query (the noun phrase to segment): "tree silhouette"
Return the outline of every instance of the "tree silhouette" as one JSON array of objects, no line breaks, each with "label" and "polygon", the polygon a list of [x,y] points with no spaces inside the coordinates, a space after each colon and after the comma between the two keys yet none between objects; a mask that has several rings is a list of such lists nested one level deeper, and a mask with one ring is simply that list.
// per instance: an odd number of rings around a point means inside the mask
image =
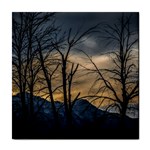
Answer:
[{"label": "tree silhouette", "polygon": [[[132,20],[132,15],[128,14],[127,16],[123,14],[118,23],[113,25],[105,25],[105,27],[101,33],[100,37],[106,40],[109,45],[114,46],[115,51],[106,54],[110,59],[113,65],[111,68],[102,69],[98,67],[91,57],[84,52],[85,55],[87,56],[94,67],[94,69],[86,68],[87,69],[92,73],[97,74],[97,77],[92,87],[97,83],[101,83],[101,85],[96,94],[87,96],[88,97],[96,98],[93,100],[101,99],[101,105],[104,101],[108,100],[112,102],[111,103],[108,107],[107,109],[114,107],[117,107],[123,119],[126,115],[126,113],[128,106],[128,105],[134,98],[138,97],[139,93],[138,69],[138,65],[136,61],[138,61],[137,54],[135,54],[135,49],[138,45],[138,30],[134,28],[133,30],[131,22]],[[109,93],[109,96],[105,94],[104,93]]]},{"label": "tree silhouette", "polygon": [[[74,48],[75,48],[81,44],[84,40],[83,40],[85,36],[89,36],[93,34],[95,32],[97,32],[97,27],[98,29],[99,24],[98,24],[94,26],[86,30],[87,31],[80,32],[80,29],[74,34],[73,35],[72,28],[69,29],[67,34],[66,35],[62,37],[64,45],[64,46],[57,44],[59,43],[55,41],[55,44],[53,41],[52,43],[56,51],[59,53],[61,62],[61,68],[62,84],[63,98],[67,120],[69,126],[71,125],[72,119],[72,108],[75,102],[79,97],[80,96],[80,92],[76,95],[74,99],[72,99],[72,91],[73,79],[78,69],[79,65],[74,63],[69,60],[69,55],[71,54],[71,50]],[[70,69],[67,70],[67,69],[70,65]]]},{"label": "tree silhouette", "polygon": [[23,118],[27,118],[27,111],[25,99],[25,92],[29,91],[30,95],[30,116],[32,116],[34,112],[33,101],[33,99],[34,87],[38,79],[37,75],[41,68],[41,66],[36,59],[37,57],[37,50],[36,48],[38,45],[36,38],[37,36],[42,42],[43,46],[47,47],[47,41],[49,40],[48,35],[54,30],[53,25],[53,19],[54,13],[27,13],[23,12],[25,13],[13,13],[13,23],[12,21],[13,26],[12,31],[13,29],[12,39],[13,39],[12,43],[13,59],[12,65],[13,63],[13,85],[17,85],[16,86],[19,91],[21,97],[22,107]]},{"label": "tree silhouette", "polygon": [[[63,100],[68,124],[71,124],[72,118],[71,111],[72,113],[72,108],[75,102],[75,100],[79,98],[80,92],[75,95],[75,99],[72,98],[72,93],[73,83],[74,77],[78,69],[79,65],[72,62],[68,59],[73,48],[75,48],[85,41],[84,37],[92,35],[92,33],[97,32],[97,27],[100,25],[96,25],[86,30],[81,32],[81,27],[74,33],[72,28],[62,34],[61,33],[61,28],[55,26],[54,13],[13,13],[13,85],[17,86],[18,89],[21,96],[23,118],[25,118],[29,115],[31,118],[38,112],[34,112],[33,95],[37,92],[44,91],[48,90],[47,97],[50,99],[55,120],[58,124],[58,111],[55,106],[55,102],[54,95],[55,92],[62,89]],[[26,102],[25,93],[29,91],[30,97],[30,115],[27,109]],[[56,80],[58,72],[61,73],[61,84],[57,86],[52,83],[57,81]],[[45,85],[39,89],[37,88],[38,84]]]},{"label": "tree silhouette", "polygon": [[[55,80],[57,79],[52,76],[54,76],[56,71],[57,71],[60,64],[58,62],[56,65],[54,69],[52,71],[52,67],[50,72],[48,68],[48,66],[49,64],[52,65],[49,59],[47,60],[47,58],[49,57],[50,59],[50,54],[51,50],[49,51],[47,51],[47,55],[44,57],[43,55],[46,53],[43,53],[42,44],[41,45],[41,40],[39,40],[37,39],[38,44],[38,48],[36,49],[38,49],[39,59],[41,66],[44,76],[44,77],[41,82],[41,79],[40,81],[40,85],[41,83],[44,84],[44,86],[41,90],[40,88],[40,92],[42,90],[48,89],[48,97],[50,98],[52,106],[53,113],[55,121],[55,126],[58,126],[58,116],[57,111],[55,106],[54,97],[54,93],[57,89],[57,88],[61,86],[58,86],[54,89],[52,85],[52,82],[55,78]],[[47,65],[46,62],[48,61],[49,62]],[[46,81],[46,86],[45,86],[45,82],[43,81]]]},{"label": "tree silhouette", "polygon": [[[131,107],[131,103],[137,100],[139,93],[138,68],[138,54],[136,49],[138,49],[138,31],[132,23],[134,19],[130,13],[126,13],[121,16],[115,24],[109,23],[111,24],[97,24],[83,28],[83,26],[77,27],[79,28],[67,27],[70,25],[59,26],[59,20],[56,20],[59,15],[55,17],[55,13],[28,13],[24,12],[20,13],[13,13],[12,32],[12,52],[13,57],[12,62],[12,76],[13,90],[17,90],[19,94],[13,97],[13,129],[17,137],[34,137],[38,136],[38,138],[56,137],[74,137],[80,135],[84,137],[90,133],[94,136],[100,134],[102,128],[107,130],[102,136],[113,135],[117,131],[121,131],[119,127],[127,127],[126,120],[128,121],[131,128],[136,128],[132,133],[136,132],[138,124],[137,119],[133,119],[126,117],[128,107]],[[98,46],[102,42],[106,43],[105,51],[107,52],[100,56],[106,55],[111,65],[101,68],[88,53],[90,45],[93,41],[94,37],[97,41],[94,41],[94,48]],[[120,114],[120,115],[108,112],[114,106]],[[79,57],[77,53],[81,53],[81,62],[77,62],[72,56]],[[105,102],[105,110],[97,109]],[[90,105],[97,100],[99,101],[99,106]],[[89,37],[93,37],[89,41],[89,43],[84,43]],[[97,54],[97,51],[93,51],[91,47],[91,54]],[[83,85],[83,92],[79,90],[81,85]],[[111,128],[118,128],[112,132],[111,133]],[[122,136],[126,135],[126,131],[125,129]],[[106,49],[111,47],[111,52]],[[99,36],[99,43],[96,43],[98,40],[97,36]],[[87,75],[92,74],[90,77]],[[94,84],[90,83],[91,80]],[[89,85],[85,87],[88,83]],[[116,135],[121,135],[120,133]]]}]

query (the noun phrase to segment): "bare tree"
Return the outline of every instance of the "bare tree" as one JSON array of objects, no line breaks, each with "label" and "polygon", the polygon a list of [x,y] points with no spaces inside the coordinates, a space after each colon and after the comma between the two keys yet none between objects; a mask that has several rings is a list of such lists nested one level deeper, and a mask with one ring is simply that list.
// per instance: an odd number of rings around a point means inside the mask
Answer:
[{"label": "bare tree", "polygon": [[26,22],[23,21],[23,15],[21,12],[18,17],[19,17],[19,23],[15,18],[15,14],[13,14],[13,36],[12,34],[13,41],[12,45],[13,51],[13,81],[17,86],[19,88],[20,96],[21,94],[22,109],[23,117],[27,116],[26,115],[25,95],[26,85],[26,80],[24,76],[24,74],[26,74],[25,70],[23,70],[24,68],[23,63],[24,65],[25,60],[23,56],[23,48],[27,48],[25,40],[26,38],[26,30],[27,32],[26,26],[27,26]]},{"label": "bare tree", "polygon": [[[39,58],[42,70],[44,75],[44,79],[46,82],[46,86],[45,86],[41,89],[44,90],[48,89],[48,94],[47,94],[51,101],[52,108],[55,121],[55,126],[59,125],[58,124],[58,117],[57,110],[55,106],[54,97],[54,93],[55,91],[58,87],[55,89],[53,88],[52,81],[56,78],[52,77],[56,74],[55,73],[57,70],[60,64],[58,62],[55,66],[53,70],[52,67],[51,67],[51,71],[50,72],[48,68],[51,66],[52,66],[52,64],[50,64],[50,62],[47,64],[46,65],[47,59],[46,61],[47,57],[50,57],[50,55],[49,55],[51,51],[47,51],[47,54],[49,54],[44,57],[43,55],[46,53],[43,53],[43,50],[41,44],[41,40],[40,42],[37,38],[38,44],[38,48]],[[40,82],[40,83],[44,81],[43,80],[41,81]],[[48,59],[49,62],[50,60]]]},{"label": "bare tree", "polygon": [[37,51],[36,48],[38,44],[36,38],[37,37],[42,40],[43,43],[46,49],[47,43],[48,39],[49,40],[48,36],[51,32],[53,24],[51,20],[53,20],[54,13],[13,13],[13,40],[12,44],[13,52],[13,83],[18,86],[17,87],[21,96],[22,108],[23,115],[24,117],[27,115],[27,111],[25,99],[25,92],[29,91],[30,93],[30,112],[32,115],[34,111],[33,102],[33,95],[35,83],[37,82],[37,75],[40,69],[40,66],[35,59]]},{"label": "bare tree", "polygon": [[[137,54],[135,50],[138,46],[138,29],[133,28],[131,23],[132,19],[132,15],[127,15],[127,16],[123,14],[121,18],[119,20],[118,24],[110,25],[107,24],[103,30],[101,38],[106,39],[106,41],[112,46],[116,46],[112,48],[117,49],[117,50],[107,53],[107,54],[112,62],[113,66],[109,65],[111,66],[111,68],[103,69],[99,68],[89,55],[88,56],[85,52],[83,53],[87,56],[94,67],[94,69],[89,68],[85,68],[87,69],[92,73],[97,74],[97,78],[94,82],[93,86],[97,83],[101,83],[101,85],[96,94],[87,96],[87,97],[91,97],[96,99],[95,100],[99,99],[103,102],[107,100],[108,100],[112,103],[108,106],[108,108],[117,107],[123,119],[125,117],[128,106],[128,105],[133,99],[138,97],[139,93],[138,69],[138,58]],[[103,93],[108,93],[110,94],[105,94]]]},{"label": "bare tree", "polygon": [[[69,57],[72,49],[77,47],[85,40],[84,37],[86,36],[90,36],[92,33],[97,32],[97,28],[99,25],[99,24],[90,28],[83,32],[80,32],[80,28],[74,35],[72,29],[73,28],[70,28],[66,36],[64,36],[64,46],[61,46],[57,43],[59,42],[52,43],[57,52],[59,53],[61,61],[61,71],[62,81],[63,99],[65,108],[66,118],[67,116],[68,125],[70,125],[72,120],[72,108],[75,102],[75,100],[79,98],[80,92],[75,96],[75,99],[72,99],[72,91],[73,79],[78,69],[79,65],[80,64],[76,64],[70,61],[69,62]],[[69,67],[70,65],[70,69],[66,69]]]}]

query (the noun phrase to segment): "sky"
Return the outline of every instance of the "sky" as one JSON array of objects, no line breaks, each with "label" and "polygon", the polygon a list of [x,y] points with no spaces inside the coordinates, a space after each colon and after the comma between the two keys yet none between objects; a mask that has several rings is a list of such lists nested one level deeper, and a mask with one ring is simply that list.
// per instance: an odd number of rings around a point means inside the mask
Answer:
[{"label": "sky", "polygon": [[[116,12],[118,13],[112,12],[98,13],[90,12],[86,12],[68,13],[62,12],[60,13],[56,13],[56,24],[61,25],[62,29],[67,31],[69,28],[73,28],[74,33],[79,28],[81,28],[81,32],[86,30],[92,26],[94,26],[98,24],[100,24],[99,26],[100,30],[103,30],[103,27],[107,24],[111,25],[115,24],[118,20],[119,17],[121,17],[122,13]],[[104,52],[112,50],[112,45],[110,45],[106,47],[106,43],[108,42],[104,41],[100,42],[98,33],[95,33],[95,35],[88,39],[83,43],[83,46],[87,49],[88,53],[92,55],[96,55]],[[139,14],[135,12],[136,13],[125,13],[123,14],[128,16],[128,15],[132,14],[132,16],[131,23],[132,21],[131,27],[132,29],[139,28],[139,20],[138,16]]]},{"label": "sky", "polygon": [[[86,51],[88,54],[95,55],[100,54],[105,52],[114,50],[113,47],[112,43],[108,46],[106,46],[107,42],[108,41],[100,39],[100,34],[104,36],[105,36],[103,31],[104,27],[106,24],[113,25],[117,23],[119,18],[121,17],[123,13],[119,12],[56,12],[55,15],[55,22],[56,26],[60,26],[62,30],[62,32],[66,31],[68,34],[69,29],[72,28],[72,33],[75,34],[79,28],[81,33],[85,31],[91,27],[95,26],[95,25],[99,24],[99,26],[97,30],[102,33],[93,33],[91,37],[86,40],[82,44],[82,48],[86,49]],[[132,30],[136,29],[139,30],[139,13],[135,12],[130,13],[128,12],[124,13],[125,17],[126,16],[132,15],[131,24],[131,28]],[[15,19],[18,19],[18,13],[13,13]]]},{"label": "sky", "polygon": [[[81,45],[82,50],[84,50],[90,56],[91,56],[96,65],[100,68],[111,68],[112,66],[112,62],[107,53],[108,52],[112,51],[117,50],[113,43],[107,46],[106,45],[107,43],[108,42],[98,37],[104,32],[102,32],[106,24],[113,25],[118,21],[119,17],[121,17],[122,13],[79,13],[81,12],[75,13],[67,13],[63,12],[65,13],[56,13],[56,24],[61,25],[61,29],[68,31],[71,27],[75,33],[81,26],[81,32],[83,32],[92,26],[95,26],[96,24],[100,24],[100,33],[96,33],[92,34],[92,36],[84,41]],[[76,85],[74,85],[73,90],[75,96],[78,92],[79,92],[83,93],[81,94],[82,96],[87,94],[90,88],[93,83],[93,79],[97,76],[91,75],[86,74],[86,72],[82,72],[81,74],[85,75],[78,78],[78,82],[80,83],[80,86]],[[70,60],[76,63],[80,63],[82,65],[87,67],[88,68],[93,68],[93,65],[90,64],[89,60],[84,57],[81,52],[74,49],[71,50],[73,54],[70,58]],[[132,14],[131,25],[131,30],[135,30],[139,28],[138,17],[138,13],[131,13]],[[57,94],[55,99],[60,99],[62,98],[62,94]],[[135,55],[138,55],[138,44],[135,48]],[[130,13],[125,13],[123,14],[126,16],[130,15]],[[95,85],[95,91],[98,86],[99,85]],[[88,82],[85,78],[85,76],[88,78]],[[98,105],[96,101],[94,105]]]},{"label": "sky", "polygon": [[[114,47],[113,43],[107,46],[106,47],[107,42],[106,40],[102,40],[99,36],[102,34],[104,27],[106,24],[113,25],[117,22],[119,17],[121,17],[122,13],[110,13],[112,12],[106,13],[88,13],[90,12],[83,13],[85,12],[79,13],[81,12],[75,13],[70,13],[60,12],[62,13],[57,12],[55,15],[56,19],[56,25],[60,26],[63,32],[66,31],[67,33],[71,27],[73,35],[79,28],[81,33],[82,32],[83,32],[92,26],[99,24],[98,32],[99,30],[100,32],[92,34],[92,36],[88,38],[81,44],[80,48],[86,52],[89,56],[91,56],[96,65],[100,68],[109,68],[112,66],[112,62],[106,53],[110,51],[116,50],[116,47]],[[77,84],[73,86],[73,93],[74,97],[76,96],[78,92],[81,92],[81,96],[83,96],[87,94],[90,88],[93,83],[93,78],[94,80],[95,76],[90,74],[88,76],[87,72],[79,72],[78,75],[82,77],[77,78],[76,82],[80,83],[78,84],[80,85]],[[93,65],[90,64],[89,60],[84,57],[86,56],[83,56],[83,53],[73,48],[71,51],[72,55],[68,58],[72,61],[77,64],[78,63],[89,68],[93,68]],[[133,30],[138,28],[138,13],[132,13],[132,20],[131,29]],[[61,100],[62,98],[62,94],[58,93],[54,96],[56,100]],[[130,13],[126,13],[123,15],[130,15]],[[97,86],[95,86],[96,90]],[[79,70],[81,69],[80,67]],[[94,104],[97,105],[99,104]]]}]

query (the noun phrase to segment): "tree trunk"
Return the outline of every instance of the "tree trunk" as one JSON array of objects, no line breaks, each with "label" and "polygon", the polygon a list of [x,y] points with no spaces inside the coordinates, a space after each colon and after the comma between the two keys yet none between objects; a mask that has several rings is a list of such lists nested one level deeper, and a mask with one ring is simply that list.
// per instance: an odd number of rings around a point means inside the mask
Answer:
[{"label": "tree trunk", "polygon": [[41,51],[40,42],[39,45],[40,51],[39,49],[40,58],[41,66],[45,77],[49,92],[49,94],[51,101],[52,108],[55,121],[55,125],[58,126],[58,115],[56,109],[54,100],[53,95],[52,89],[51,78],[49,79],[46,68],[45,68],[43,56]]},{"label": "tree trunk", "polygon": [[65,111],[67,119],[67,123],[69,124],[70,117],[69,112],[67,98],[67,89],[66,76],[66,62],[63,58],[62,62],[63,64],[62,69],[62,73],[63,87],[63,97],[64,101]]},{"label": "tree trunk", "polygon": [[30,91],[30,111],[31,119],[33,117],[34,111],[33,97],[33,86],[31,86]]}]

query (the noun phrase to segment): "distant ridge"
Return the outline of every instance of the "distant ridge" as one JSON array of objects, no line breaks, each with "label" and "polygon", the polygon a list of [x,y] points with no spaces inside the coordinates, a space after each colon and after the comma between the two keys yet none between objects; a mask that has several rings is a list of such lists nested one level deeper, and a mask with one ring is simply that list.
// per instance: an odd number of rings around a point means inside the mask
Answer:
[{"label": "distant ridge", "polygon": [[[21,116],[22,116],[20,95],[18,93],[17,95],[12,97],[13,111],[13,137],[16,138],[22,137],[23,138],[40,138],[38,137],[47,138],[61,138],[61,134],[65,138],[69,137],[72,138],[78,137],[79,136],[75,134],[79,132],[82,133],[83,131],[85,135],[89,132],[89,134],[93,134],[93,132],[97,132],[96,137],[99,135],[98,133],[103,131],[108,132],[109,130],[110,134],[114,130],[118,130],[120,127],[120,122],[121,118],[119,114],[107,112],[103,110],[97,108],[86,100],[82,99],[77,100],[74,105],[72,111],[72,122],[73,132],[74,136],[69,134],[69,135],[65,134],[71,129],[67,129],[67,122],[63,103],[61,102],[55,102],[55,105],[57,109],[58,113],[59,124],[59,128],[57,128],[57,132],[55,129],[54,118],[53,116],[51,102],[48,101],[38,96],[34,96],[33,99],[35,117],[31,121],[29,111],[30,110],[30,106],[29,93],[26,93],[26,104],[28,111],[28,118],[25,124],[21,122]],[[136,133],[138,133],[138,119],[134,119],[127,117],[124,120],[124,125],[125,129],[126,129],[132,133],[131,131],[135,131],[133,130],[136,129]],[[98,138],[105,137],[105,135],[102,135]],[[53,133],[50,136],[49,132]],[[82,137],[86,138],[83,134]]]}]

